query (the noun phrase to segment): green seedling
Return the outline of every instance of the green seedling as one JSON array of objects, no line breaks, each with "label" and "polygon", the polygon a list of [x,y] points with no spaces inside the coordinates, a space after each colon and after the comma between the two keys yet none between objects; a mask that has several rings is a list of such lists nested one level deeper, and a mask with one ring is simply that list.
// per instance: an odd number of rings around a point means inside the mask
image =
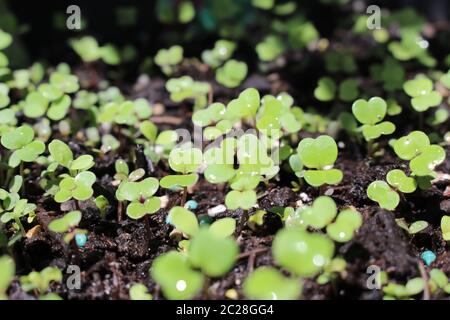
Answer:
[{"label": "green seedling", "polygon": [[96,93],[87,91],[85,90],[81,90],[77,92],[73,101],[73,104],[74,108],[82,110],[88,110],[95,106],[99,99]]},{"label": "green seedling", "polygon": [[426,123],[431,126],[438,126],[441,124],[445,123],[448,119],[450,115],[450,112],[446,109],[442,108],[438,108],[434,113],[431,117],[430,115],[426,120]]},{"label": "green seedling", "polygon": [[436,173],[434,172],[434,168],[445,160],[445,150],[440,146],[430,144],[430,140],[426,134],[420,131],[414,131],[405,136],[393,142],[393,147],[395,152],[401,159],[410,161],[409,165],[412,175],[419,177],[435,177]]},{"label": "green seedling", "polygon": [[337,86],[335,82],[332,78],[328,77],[323,77],[318,80],[318,85],[314,91],[314,96],[320,101],[326,102],[334,100],[336,97],[336,93],[338,93],[338,98],[343,101],[347,102],[352,101],[358,96],[358,85],[356,80],[352,79],[347,79],[343,81]]},{"label": "green seedling", "polygon": [[245,280],[243,286],[243,292],[247,298],[261,300],[289,300],[298,299],[301,292],[301,282],[296,279],[291,279],[286,277],[280,272],[274,268],[270,267],[261,267],[252,272]]},{"label": "green seedling", "polygon": [[450,287],[449,280],[444,272],[439,269],[434,268],[436,269],[432,269],[429,273],[430,279],[428,283],[429,288],[431,292],[432,293],[436,293],[436,291],[440,290],[446,292],[444,293],[450,294]]},{"label": "green seedling", "polygon": [[315,139],[311,138],[306,138],[300,141],[297,150],[298,158],[301,164],[309,169],[304,170],[301,174],[307,183],[313,186],[318,187],[326,184],[331,185],[337,184],[342,180],[343,176],[342,171],[338,169],[332,168],[337,158],[338,152],[336,143],[332,137],[324,135],[321,135]]},{"label": "green seedling", "polygon": [[189,254],[189,260],[193,266],[201,269],[203,273],[210,277],[220,277],[227,273],[232,267],[239,252],[239,248],[234,239],[227,237],[221,237],[209,229],[202,228],[193,238],[190,242],[188,256]]},{"label": "green seedling", "polygon": [[169,159],[169,166],[174,171],[180,173],[180,175],[167,175],[161,179],[160,183],[163,188],[177,188],[181,187],[184,188],[182,206],[185,203],[187,194],[187,187],[195,184],[198,179],[198,174],[194,172],[199,168],[202,163],[202,153],[200,149],[187,146],[183,146],[174,149],[170,152]]},{"label": "green seedling", "polygon": [[441,226],[442,238],[446,241],[450,241],[450,216],[444,215],[441,219],[440,228]]},{"label": "green seedling", "polygon": [[134,101],[108,102],[100,106],[100,112],[98,115],[98,121],[101,123],[114,123],[122,125],[135,125],[140,120],[148,119],[152,114],[152,110],[148,102],[144,99],[138,99]]},{"label": "green seedling", "polygon": [[324,235],[297,229],[298,228],[291,228],[287,229],[283,229],[277,233],[272,246],[272,251],[275,261],[282,267],[298,276],[313,276],[320,272],[332,259],[334,252],[334,243]]},{"label": "green seedling", "polygon": [[69,243],[73,240],[76,234],[84,234],[88,233],[84,230],[78,229],[76,228],[81,221],[82,215],[80,211],[72,211],[59,218],[51,221],[48,226],[49,230],[58,233],[64,233],[64,242]]},{"label": "green seedling", "polygon": [[398,193],[391,189],[391,188],[386,182],[379,180],[373,182],[368,186],[367,190],[367,194],[370,199],[378,203],[380,207],[388,210],[394,210],[398,205],[400,201],[400,197]]},{"label": "green seedling", "polygon": [[122,182],[135,182],[141,179],[145,174],[145,170],[140,168],[135,170],[130,173],[129,168],[127,164],[124,160],[120,159],[118,159],[115,163],[115,170],[116,172],[114,176],[115,181],[120,184]]},{"label": "green seedling", "polygon": [[414,79],[406,81],[403,86],[404,91],[412,98],[411,101],[412,106],[415,110],[419,112],[423,112],[427,110],[431,107],[436,107],[442,102],[442,98],[441,94],[437,91],[433,91],[433,82],[428,78],[424,75],[417,75]]},{"label": "green seedling", "polygon": [[72,49],[80,56],[83,61],[87,63],[91,63],[96,61],[101,60],[106,63],[111,65],[115,65],[119,64],[121,59],[118,51],[115,47],[110,44],[108,44],[101,46],[98,43],[96,39],[91,36],[85,36],[78,39],[70,39],[69,43]]},{"label": "green seedling", "polygon": [[21,288],[26,292],[36,290],[41,296],[45,294],[49,289],[51,282],[62,282],[62,272],[58,268],[52,267],[45,267],[41,272],[33,271],[25,276],[20,277]]},{"label": "green seedling", "polygon": [[19,127],[5,133],[1,137],[1,144],[7,149],[12,151],[11,155],[9,156],[8,165],[14,168],[18,166],[22,162],[32,162],[36,160],[40,154],[42,154],[45,150],[45,144],[41,141],[37,140],[33,140],[35,135],[34,131],[29,125],[23,125]]},{"label": "green seedling", "polygon": [[236,48],[236,44],[231,41],[222,39],[216,41],[213,50],[206,50],[202,52],[202,60],[212,68],[216,68],[220,66],[224,62],[231,58],[232,55]]},{"label": "green seedling", "polygon": [[402,193],[411,193],[415,191],[417,187],[417,181],[412,177],[408,177],[403,171],[398,169],[394,169],[394,170],[389,171],[386,176],[386,179],[390,186]]},{"label": "green seedling", "polygon": [[63,203],[73,198],[80,201],[85,201],[92,197],[94,192],[91,186],[95,183],[96,179],[95,174],[89,171],[82,171],[73,177],[67,175],[60,181],[59,186],[59,191],[54,195],[54,200],[59,203]]},{"label": "green seedling", "polygon": [[178,65],[182,62],[183,58],[183,47],[176,45],[166,49],[160,49],[157,53],[154,59],[156,64],[160,67],[164,74],[168,76],[172,75],[175,71]]},{"label": "green seedling", "polygon": [[[198,220],[196,215],[192,212],[182,207],[176,206],[171,209],[167,218],[167,221],[184,234],[191,238],[197,234],[202,226]],[[214,221],[211,225],[208,226],[209,231],[215,235],[219,237],[225,238],[231,236],[234,232],[236,228],[236,221],[232,218],[225,218]]]},{"label": "green seedling", "polygon": [[[13,220],[22,233],[22,236],[25,236],[26,233],[21,221],[21,217],[22,218],[26,216],[33,217],[34,213],[36,209],[36,204],[28,203],[28,199],[19,199],[15,203],[13,208],[9,211],[5,211],[0,218],[0,221],[5,224]],[[4,200],[10,199],[9,197]]]},{"label": "green seedling", "polygon": [[171,251],[157,257],[154,261],[150,270],[152,278],[160,285],[166,298],[173,300],[180,300],[191,299],[197,295],[203,287],[204,277],[201,273],[191,269],[188,259],[186,255],[175,251]]},{"label": "green seedling", "polygon": [[393,41],[389,43],[388,48],[396,59],[401,61],[405,61],[413,59],[417,59],[419,61],[423,64],[430,67],[434,66],[436,63],[435,59],[428,54],[425,48],[420,45],[423,41],[423,39],[418,32],[414,30],[405,31],[405,29],[402,33],[401,41]]},{"label": "green seedling", "polygon": [[366,141],[368,141],[368,151],[369,157],[373,152],[373,141],[383,135],[387,135],[392,134],[395,130],[395,125],[391,122],[387,121],[383,121],[387,111],[387,104],[382,98],[374,97],[367,101],[362,99],[359,99],[354,102],[352,106],[352,110],[353,114],[358,121],[362,123],[361,130]]},{"label": "green seedling", "polygon": [[245,78],[247,76],[248,68],[246,63],[233,60],[229,60],[221,67],[217,69],[216,74],[216,78],[217,82],[227,87],[232,88],[238,87]]},{"label": "green seedling", "polygon": [[329,264],[324,267],[323,273],[320,274],[317,278],[317,283],[321,285],[324,285],[337,278],[342,276],[345,272],[347,266],[347,262],[342,258],[340,257],[336,257],[331,260]]},{"label": "green seedling", "polygon": [[147,288],[144,284],[136,283],[137,284],[133,284],[129,291],[130,299],[133,300],[153,300],[153,296],[149,293]]},{"label": "green seedling", "polygon": [[195,109],[202,108],[206,106],[207,102],[207,94],[211,91],[211,87],[209,83],[205,82],[195,81],[189,76],[183,76],[179,78],[173,78],[169,79],[166,83],[166,89],[170,94],[170,99],[175,102],[180,102],[184,100],[194,100],[194,105]]},{"label": "green seedling", "polygon": [[371,66],[370,70],[372,78],[376,79],[378,81],[383,83],[383,89],[389,92],[392,92],[396,90],[402,89],[404,83],[405,77],[405,71],[401,64],[392,58],[388,57],[388,58],[384,60],[383,64],[378,64]]},{"label": "green seedling", "polygon": [[6,295],[7,290],[13,279],[15,275],[15,265],[14,260],[10,257],[5,255],[0,257],[0,300],[6,300],[7,298],[7,293]]},{"label": "green seedling", "polygon": [[73,154],[71,150],[67,144],[60,140],[55,139],[51,141],[48,147],[53,163],[57,163],[56,164],[66,168],[72,173],[84,171],[89,169],[94,166],[93,156],[89,155],[82,155],[75,159],[73,158]]},{"label": "green seedling", "polygon": [[159,188],[159,183],[157,179],[150,177],[138,182],[126,181],[121,183],[116,193],[116,198],[120,201],[129,201],[126,211],[127,214],[130,218],[138,220],[149,214],[153,214],[159,210],[161,203],[159,197],[153,196]]},{"label": "green seedling", "polygon": [[354,73],[357,69],[357,65],[353,54],[349,52],[337,51],[329,51],[324,55],[325,61],[325,66],[328,72],[335,73],[339,73],[339,72],[343,73],[350,74]]},{"label": "green seedling", "polygon": [[261,42],[256,45],[255,49],[258,55],[260,61],[265,62],[270,62],[275,60],[284,53],[286,49],[283,41],[280,37],[273,35],[268,36]]},{"label": "green seedling", "polygon": [[421,278],[413,278],[408,281],[405,285],[394,283],[388,283],[383,289],[384,295],[385,293],[384,300],[401,299],[408,299],[420,293],[424,290],[425,286],[425,281]]}]

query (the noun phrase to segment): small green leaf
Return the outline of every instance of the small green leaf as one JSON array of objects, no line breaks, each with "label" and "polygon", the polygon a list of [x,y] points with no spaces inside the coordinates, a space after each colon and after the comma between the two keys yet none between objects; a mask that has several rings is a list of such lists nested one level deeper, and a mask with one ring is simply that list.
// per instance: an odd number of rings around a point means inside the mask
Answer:
[{"label": "small green leaf", "polygon": [[177,206],[170,210],[168,218],[171,224],[175,226],[175,228],[179,230],[187,235],[191,237],[197,233],[199,229],[198,221],[196,215],[190,211],[182,207]]}]

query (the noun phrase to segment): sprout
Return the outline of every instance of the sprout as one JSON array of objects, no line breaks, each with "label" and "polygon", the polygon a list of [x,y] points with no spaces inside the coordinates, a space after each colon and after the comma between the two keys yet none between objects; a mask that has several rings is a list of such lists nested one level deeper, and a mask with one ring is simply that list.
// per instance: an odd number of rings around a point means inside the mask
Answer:
[{"label": "sprout", "polygon": [[232,88],[238,87],[247,75],[248,69],[247,65],[243,62],[241,62],[234,60],[229,60],[221,67],[217,69],[216,74],[216,78],[217,82],[227,87]]},{"label": "sprout", "polygon": [[282,267],[299,276],[314,276],[324,268],[332,259],[334,252],[334,243],[324,235],[320,234],[310,233],[306,231],[295,228],[281,229],[277,234],[273,242],[272,251],[275,261]]},{"label": "sprout", "polygon": [[394,59],[390,57],[386,58],[382,64],[372,65],[370,69],[372,78],[383,83],[383,89],[389,92],[391,92],[402,88],[404,82],[405,76],[405,71],[401,64]]},{"label": "sprout", "polygon": [[355,60],[354,55],[348,52],[340,51],[329,51],[324,55],[325,61],[325,66],[328,72],[334,73],[338,73],[340,72],[349,74],[354,73],[357,69],[356,61]]},{"label": "sprout", "polygon": [[421,278],[414,278],[407,281],[406,285],[402,285],[394,283],[390,283],[382,289],[385,295],[384,299],[394,299],[392,298],[403,299],[408,298],[416,295],[420,293],[424,290],[425,285],[425,281]]},{"label": "sprout", "polygon": [[48,146],[49,151],[53,161],[62,166],[72,171],[84,171],[90,169],[94,164],[93,157],[90,155],[82,155],[74,160],[73,158],[73,154],[69,147],[63,141],[56,139],[52,140]]},{"label": "sprout", "polygon": [[393,143],[393,147],[395,152],[401,159],[410,161],[409,165],[412,175],[419,177],[435,176],[434,168],[445,160],[445,152],[443,148],[437,145],[431,145],[428,136],[424,133],[420,131],[414,131],[405,136],[400,138]]},{"label": "sprout", "polygon": [[218,277],[222,276],[230,270],[234,264],[239,251],[238,246],[234,240],[229,237],[221,237],[211,231],[212,230],[202,228],[192,239],[189,246],[189,260],[193,266],[200,268],[203,273],[211,277]]},{"label": "sprout", "polygon": [[408,95],[412,98],[411,103],[414,109],[419,112],[423,112],[427,110],[431,107],[434,107],[438,105],[442,102],[442,98],[441,94],[437,91],[433,91],[433,82],[428,78],[424,75],[418,75],[412,80],[406,81],[403,86],[403,88]]},{"label": "sprout", "polygon": [[176,45],[166,49],[160,49],[157,53],[154,59],[156,64],[162,69],[163,73],[169,76],[173,74],[176,69],[177,65],[181,63],[183,59],[183,47]]},{"label": "sprout", "polygon": [[166,83],[166,89],[170,94],[170,99],[175,102],[180,102],[187,99],[191,99],[194,100],[194,105],[195,109],[202,108],[207,105],[207,100],[206,95],[210,92],[211,88],[210,84],[206,82],[195,81],[189,76],[183,76],[179,78],[173,78],[169,79]]},{"label": "sprout", "polygon": [[68,176],[64,177],[59,184],[59,191],[55,194],[54,198],[56,202],[61,203],[65,202],[73,198],[77,200],[83,201],[88,199],[92,197],[93,193],[92,185],[96,182],[96,178],[95,174],[89,171],[82,171],[74,177]]},{"label": "sprout", "polygon": [[271,267],[261,267],[252,272],[245,280],[243,286],[244,293],[249,299],[272,300],[290,300],[299,298],[301,290],[301,283],[299,280],[286,278],[281,272]]},{"label": "sprout", "polygon": [[202,60],[207,64],[213,68],[217,68],[224,62],[231,58],[233,53],[236,48],[236,44],[231,41],[222,39],[216,41],[213,50],[206,50],[202,52]]},{"label": "sprout", "polygon": [[87,232],[76,228],[80,222],[82,215],[80,211],[71,211],[63,216],[62,218],[55,219],[50,222],[48,226],[49,230],[58,233],[65,233],[64,238],[64,242],[68,243],[74,239],[77,234],[84,234]]},{"label": "sprout", "polygon": [[133,284],[129,291],[130,299],[133,300],[152,300],[153,298],[153,296],[149,293],[147,288],[144,284],[136,283],[134,284]]},{"label": "sprout", "polygon": [[282,54],[283,54],[285,50],[285,45],[280,37],[273,35],[268,36],[261,42],[256,45],[255,49],[258,55],[259,59],[264,62],[269,62],[273,61],[278,58]]},{"label": "sprout", "polygon": [[1,144],[6,148],[13,151],[9,158],[8,165],[11,167],[16,167],[22,162],[32,162],[36,160],[39,155],[45,151],[45,144],[41,141],[33,140],[35,135],[34,131],[31,127],[27,125],[23,125],[11,131],[4,133],[1,137]]},{"label": "sprout", "polygon": [[420,220],[414,222],[409,226],[408,231],[411,234],[415,234],[420,232],[427,228],[429,224],[426,221]]},{"label": "sprout", "polygon": [[[0,218],[0,221],[5,224],[13,220],[21,231],[23,237],[26,233],[23,226],[21,222],[21,218],[27,216],[32,216],[36,208],[36,204],[28,203],[28,199],[21,199],[14,195],[14,193],[10,193],[3,201],[7,203],[9,202],[14,204],[11,204],[7,207]],[[0,199],[4,196],[3,195]]]},{"label": "sprout", "polygon": [[330,101],[334,99],[336,91],[336,84],[332,78],[328,77],[323,77],[318,80],[318,85],[314,91],[314,96],[320,101]]},{"label": "sprout", "polygon": [[381,208],[389,210],[394,210],[398,205],[400,201],[400,197],[399,197],[398,193],[391,189],[387,183],[383,181],[373,181],[368,187],[367,190],[367,194],[370,200],[377,201]]},{"label": "sprout", "polygon": [[84,62],[88,63],[96,61],[102,59],[106,64],[116,65],[120,63],[120,57],[119,53],[115,47],[109,44],[103,46],[99,46],[97,40],[91,36],[85,36],[78,39],[72,39],[68,42],[72,48],[81,58]]},{"label": "sprout", "polygon": [[45,267],[41,272],[34,271],[25,276],[21,276],[20,279],[21,286],[24,291],[29,291],[36,290],[41,295],[48,291],[51,282],[62,282],[62,272],[58,268],[52,267]]},{"label": "sprout", "polygon": [[411,177],[407,177],[405,173],[402,170],[396,169],[389,171],[386,177],[387,182],[393,187],[399,191],[403,193],[411,193],[415,191],[417,187],[417,183],[415,179]]},{"label": "sprout", "polygon": [[[387,104],[382,98],[374,97],[367,101],[362,99],[359,99],[354,102],[352,106],[352,111],[355,117],[363,126],[361,127],[364,138],[370,142],[378,138],[382,135],[387,135],[392,134],[395,130],[395,125],[388,121],[381,122],[385,117],[387,110]],[[368,147],[370,156],[372,153],[372,146],[370,143]]]},{"label": "sprout", "polygon": [[324,135],[321,135],[315,139],[311,138],[306,138],[301,141],[298,146],[297,151],[300,162],[306,167],[311,169],[305,170],[304,169],[303,176],[307,183],[317,187],[326,184],[330,185],[337,184],[342,180],[343,176],[342,172],[338,169],[332,168],[337,158],[338,151],[336,143],[332,137]]},{"label": "sprout", "polygon": [[[15,275],[15,265],[14,260],[10,257],[5,255],[0,257],[0,300],[6,300],[7,298],[6,292]],[[1,35],[0,33],[0,37],[1,39]]]},{"label": "sprout", "polygon": [[130,201],[126,212],[129,217],[133,219],[142,219],[145,215],[154,213],[159,210],[161,203],[159,198],[153,196],[158,189],[159,183],[157,179],[150,177],[138,182],[124,181],[126,182],[121,183],[116,193],[116,196],[119,201]]},{"label": "sprout", "polygon": [[173,300],[178,300],[191,299],[199,293],[203,286],[204,278],[202,274],[191,269],[187,257],[182,253],[171,251],[157,257],[154,261],[150,270],[152,278],[160,285],[166,298]]},{"label": "sprout", "polygon": [[450,216],[445,215],[443,216],[442,216],[440,225],[442,234],[442,238],[446,241],[450,241]]}]

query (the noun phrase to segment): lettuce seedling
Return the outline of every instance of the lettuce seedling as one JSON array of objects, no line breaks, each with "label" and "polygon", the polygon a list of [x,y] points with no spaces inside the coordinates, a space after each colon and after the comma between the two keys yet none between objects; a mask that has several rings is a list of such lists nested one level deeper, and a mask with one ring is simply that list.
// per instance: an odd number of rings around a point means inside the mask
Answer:
[{"label": "lettuce seedling", "polygon": [[1,137],[1,144],[6,148],[14,152],[9,156],[8,165],[14,168],[18,166],[22,162],[32,162],[36,160],[40,154],[42,154],[45,150],[45,144],[41,141],[37,140],[33,140],[35,135],[34,130],[28,125],[23,125],[13,130],[5,132]]},{"label": "lettuce seedling", "polygon": [[170,94],[170,99],[175,102],[180,102],[187,99],[194,100],[194,109],[202,108],[207,105],[207,95],[211,90],[211,85],[206,82],[195,81],[189,76],[183,76],[179,78],[173,78],[169,79],[166,83],[166,89]]},{"label": "lettuce seedling", "polygon": [[442,216],[440,225],[442,234],[442,238],[446,241],[450,241],[450,216],[445,215],[443,216]]},{"label": "lettuce seedling", "polygon": [[301,291],[301,284],[300,280],[287,278],[279,271],[271,267],[260,267],[248,275],[243,284],[243,292],[247,298],[261,300],[291,300],[299,298]]},{"label": "lettuce seedling", "polygon": [[368,151],[369,157],[373,152],[373,141],[383,135],[387,135],[392,134],[395,130],[395,126],[392,122],[386,121],[381,122],[385,117],[387,110],[387,104],[381,97],[373,97],[367,101],[362,99],[359,99],[354,102],[352,106],[352,110],[353,114],[358,121],[363,124],[361,128],[365,140],[368,141]]},{"label": "lettuce seedling", "polygon": [[49,290],[50,283],[55,282],[61,282],[63,277],[62,278],[62,273],[58,268],[52,267],[45,267],[41,272],[33,271],[25,276],[20,277],[21,288],[25,291],[29,291],[36,290],[41,295],[45,294],[45,292]]},{"label": "lettuce seedling", "polygon": [[236,48],[236,44],[234,42],[227,40],[221,39],[216,41],[213,50],[206,50],[202,52],[202,60],[212,68],[216,68],[226,61],[231,58],[232,55]]},{"label": "lettuce seedling", "polygon": [[193,266],[201,269],[203,273],[211,277],[221,277],[231,269],[239,252],[239,248],[234,239],[227,237],[221,237],[209,229],[201,228],[197,234],[193,238],[190,242],[188,256],[189,256],[189,260]]},{"label": "lettuce seedling", "polygon": [[67,175],[60,181],[59,186],[59,191],[54,195],[54,200],[59,203],[63,203],[73,198],[77,200],[82,201],[87,200],[92,197],[94,192],[91,186],[95,183],[96,179],[95,174],[89,171],[82,171],[73,177]]},{"label": "lettuce seedling", "polygon": [[[12,220],[16,223],[22,234],[23,237],[26,233],[21,221],[21,218],[27,216],[32,216],[36,208],[36,204],[28,203],[28,199],[19,199],[9,211],[3,212],[2,216],[0,217],[0,221],[5,224]],[[5,198],[6,202],[7,200],[12,198]]]},{"label": "lettuce seedling", "polygon": [[216,78],[217,82],[227,87],[232,88],[238,87],[245,78],[247,76],[248,68],[246,63],[237,61],[232,59],[228,61],[221,67],[216,70]]},{"label": "lettuce seedling", "polygon": [[57,139],[50,141],[48,147],[51,157],[52,163],[56,163],[56,164],[66,168],[72,173],[84,171],[89,169],[94,166],[93,156],[89,155],[82,155],[75,159],[73,158],[73,154],[69,146],[62,141]]},{"label": "lettuce seedling", "polygon": [[183,47],[176,45],[166,49],[160,49],[157,53],[154,59],[155,63],[160,67],[164,74],[168,76],[172,75],[175,71],[177,66],[182,62],[183,58]]},{"label": "lettuce seedling", "polygon": [[334,252],[334,243],[324,235],[316,233],[311,233],[297,228],[281,229],[276,235],[272,247],[272,253],[276,262],[282,267],[296,275],[308,277],[313,276],[320,272],[332,259]]},{"label": "lettuce seedling", "polygon": [[275,35],[269,35],[261,42],[256,45],[255,49],[260,61],[265,62],[270,62],[275,60],[284,53],[286,49],[284,43],[281,38]]},{"label": "lettuce seedling", "polygon": [[118,159],[115,163],[115,169],[116,173],[114,176],[115,181],[120,184],[122,182],[135,182],[141,179],[145,174],[145,170],[141,168],[135,170],[130,173],[129,168],[126,162],[122,159]]},{"label": "lettuce seedling", "polygon": [[409,280],[405,285],[389,282],[384,288],[383,286],[383,291],[385,295],[384,299],[407,299],[420,293],[424,290],[426,284],[425,283],[424,279],[418,277]]},{"label": "lettuce seedling", "polygon": [[50,222],[48,226],[49,230],[58,233],[64,233],[64,242],[69,243],[74,239],[76,234],[84,234],[88,233],[84,230],[78,229],[76,228],[81,221],[82,215],[80,211],[72,211],[59,218],[55,219]]},{"label": "lettuce seedling", "polygon": [[309,184],[316,187],[321,186],[326,184],[331,185],[337,184],[342,180],[343,175],[341,170],[333,168],[333,166],[337,158],[338,152],[336,143],[332,137],[325,135],[321,135],[315,139],[311,138],[306,138],[300,141],[297,150],[298,157],[302,165],[311,169],[304,170],[301,175],[305,180]]},{"label": "lettuce seedling", "polygon": [[380,207],[388,210],[394,210],[398,205],[400,201],[400,197],[399,197],[398,193],[391,189],[389,185],[386,182],[379,180],[373,182],[368,186],[367,190],[367,194],[370,199],[379,203]]},{"label": "lettuce seedling", "polygon": [[139,120],[143,120],[148,118],[152,114],[152,110],[148,102],[144,99],[138,99],[134,101],[108,102],[105,104],[101,105],[99,114],[98,115],[98,121],[102,123],[114,123],[122,125],[127,125],[131,126],[136,124]]},{"label": "lettuce seedling", "polygon": [[15,275],[15,265],[14,260],[10,257],[5,255],[0,257],[0,300],[6,300],[7,298],[6,292],[13,279]]},{"label": "lettuce seedling", "polygon": [[147,288],[144,284],[138,283],[134,283],[136,284],[133,284],[129,291],[130,299],[133,300],[140,300],[138,301],[145,300],[153,300],[153,296],[149,293]]},{"label": "lettuce seedling", "polygon": [[[199,231],[201,227],[205,227],[197,218],[197,216],[192,212],[180,206],[176,206],[171,209],[167,218],[167,221],[184,234],[191,238],[196,235]],[[235,219],[227,217],[222,219],[217,220],[210,225],[208,225],[208,229],[215,235],[219,237],[225,238],[231,236],[234,232],[236,228],[236,223]]]},{"label": "lettuce seedling", "polygon": [[431,107],[438,106],[442,101],[442,95],[437,91],[433,90],[433,82],[429,78],[422,74],[415,76],[414,79],[406,81],[403,86],[404,91],[412,98],[411,103],[414,109],[419,112],[423,112],[427,110]]},{"label": "lettuce seedling", "polygon": [[160,285],[166,298],[173,300],[180,300],[191,299],[197,295],[203,287],[204,277],[201,273],[191,269],[187,256],[185,254],[174,251],[170,251],[159,256],[155,259],[150,270],[152,278]]},{"label": "lettuce seedling", "polygon": [[434,168],[445,160],[446,155],[444,150],[441,146],[430,144],[430,140],[426,134],[420,131],[413,131],[407,135],[393,142],[393,147],[395,152],[401,159],[410,161],[409,165],[411,172],[411,174],[417,177],[435,177],[436,175]]},{"label": "lettuce seedling", "polygon": [[99,60],[111,65],[116,65],[120,63],[120,56],[118,51],[113,45],[109,44],[104,45],[100,46],[95,38],[91,36],[85,36],[78,39],[70,39],[69,43],[71,47],[81,58],[84,62],[89,63]]},{"label": "lettuce seedling", "polygon": [[155,213],[159,210],[161,203],[159,197],[153,196],[159,188],[159,183],[156,178],[150,177],[138,182],[126,181],[120,184],[115,197],[120,201],[130,201],[127,207],[126,212],[129,217],[137,220],[142,218],[146,215]]},{"label": "lettuce seedling", "polygon": [[186,145],[174,149],[170,152],[169,159],[169,166],[173,171],[181,173],[180,175],[167,175],[161,179],[160,183],[163,188],[173,188],[182,187],[184,188],[182,205],[185,203],[187,194],[187,187],[195,184],[198,179],[198,174],[194,172],[199,168],[202,163],[202,153],[200,149],[191,147]]}]

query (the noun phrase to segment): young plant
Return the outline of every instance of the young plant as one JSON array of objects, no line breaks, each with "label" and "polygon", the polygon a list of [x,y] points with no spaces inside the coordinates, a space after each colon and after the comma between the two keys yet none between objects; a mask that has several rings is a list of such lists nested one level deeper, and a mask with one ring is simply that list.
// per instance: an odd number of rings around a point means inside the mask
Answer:
[{"label": "young plant", "polygon": [[359,93],[358,88],[358,84],[356,80],[350,78],[343,81],[337,86],[335,82],[332,78],[328,77],[323,77],[319,79],[318,84],[314,92],[314,96],[320,101],[326,102],[334,100],[337,92],[339,100],[346,102],[353,101],[357,97]]},{"label": "young plant", "polygon": [[374,146],[373,141],[383,135],[387,135],[392,134],[395,130],[395,126],[392,122],[386,121],[381,122],[385,117],[387,110],[387,104],[382,98],[374,97],[367,101],[362,99],[359,99],[354,102],[352,106],[352,110],[353,114],[358,121],[363,124],[360,128],[366,141],[368,142],[368,153],[370,157],[374,151]]},{"label": "young plant", "polygon": [[133,300],[137,300],[139,301],[144,300],[148,301],[149,300],[153,300],[153,296],[149,293],[147,288],[144,284],[138,283],[134,283],[136,284],[133,284],[129,291],[130,299]]},{"label": "young plant", "polygon": [[238,87],[245,78],[247,76],[248,68],[246,63],[233,60],[229,60],[221,67],[216,70],[216,78],[217,82],[229,88],[233,88]]},{"label": "young plant", "polygon": [[291,279],[286,277],[279,271],[271,267],[260,267],[248,275],[243,284],[243,292],[247,298],[261,300],[289,300],[298,299],[300,295],[302,286],[301,281],[297,279]]},{"label": "young plant", "polygon": [[421,278],[413,278],[408,281],[405,285],[397,284],[398,283],[389,282],[383,289],[383,293],[386,295],[382,298],[386,300],[401,299],[409,299],[413,296],[417,295],[423,291],[426,285],[425,281]]},{"label": "young plant", "polygon": [[[333,166],[337,158],[338,152],[336,143],[332,137],[325,135],[321,135],[315,139],[311,138],[306,138],[300,141],[297,150],[297,154],[293,154],[293,159],[289,162],[298,164],[292,169],[299,170],[296,174],[304,178],[307,183],[313,186],[318,187],[325,185],[332,185],[337,184],[343,179],[343,174],[341,170],[333,168]],[[302,169],[304,166],[310,169]]]},{"label": "young plant", "polygon": [[15,265],[14,260],[10,257],[5,255],[0,257],[0,300],[7,300],[7,297],[8,298],[6,293],[8,288],[12,281],[15,275]]},{"label": "young plant", "polygon": [[206,50],[202,52],[202,60],[212,68],[216,68],[229,59],[230,59],[233,53],[236,48],[236,44],[231,41],[222,39],[216,41],[213,50]]},{"label": "young plant", "polygon": [[82,215],[80,211],[72,211],[59,218],[55,219],[50,222],[48,226],[49,230],[58,233],[64,233],[64,239],[63,237],[65,243],[70,243],[74,239],[77,234],[84,234],[88,233],[84,230],[76,228],[81,221]]},{"label": "young plant", "polygon": [[96,39],[91,36],[85,36],[78,39],[70,39],[69,44],[74,51],[80,56],[83,61],[87,63],[91,63],[96,61],[101,60],[106,63],[112,65],[116,65],[120,63],[120,56],[118,50],[114,46],[110,44],[106,44],[102,46],[99,45]]},{"label": "young plant", "polygon": [[439,105],[442,101],[442,95],[437,91],[433,90],[433,82],[429,78],[422,74],[415,76],[414,79],[406,81],[403,86],[404,91],[411,97],[411,102],[412,106],[415,110],[419,112],[423,112],[427,110],[431,107],[435,107]]},{"label": "young plant", "polygon": [[33,129],[28,125],[23,125],[13,130],[6,132],[1,136],[1,144],[7,149],[12,151],[9,157],[8,164],[10,167],[15,168],[21,164],[21,162],[32,162],[36,160],[45,150],[45,145],[42,141],[34,140],[35,133]]},{"label": "young plant", "polygon": [[194,109],[202,108],[206,106],[208,101],[207,96],[211,89],[210,83],[205,82],[195,81],[189,76],[183,76],[179,78],[173,78],[169,79],[166,83],[166,89],[170,94],[170,99],[175,102],[180,102],[186,100],[194,100]]},{"label": "young plant", "polygon": [[37,271],[33,271],[27,275],[20,277],[21,288],[26,292],[34,290],[41,296],[39,297],[44,297],[44,295],[49,289],[52,282],[62,282],[62,272],[58,268],[52,267],[45,267],[42,271],[38,272]]},{"label": "young plant", "polygon": [[159,66],[165,75],[169,76],[173,74],[176,70],[178,65],[182,62],[183,58],[183,47],[176,45],[166,49],[160,49],[157,53],[154,59],[155,63]]},{"label": "young plant", "polygon": [[172,170],[181,174],[178,175],[167,175],[161,179],[160,183],[163,188],[176,188],[183,187],[183,197],[181,203],[182,206],[186,202],[187,194],[187,187],[195,184],[198,179],[198,174],[195,173],[202,163],[202,153],[200,149],[191,147],[190,145],[185,145],[174,149],[170,152],[169,159],[169,165]]}]

